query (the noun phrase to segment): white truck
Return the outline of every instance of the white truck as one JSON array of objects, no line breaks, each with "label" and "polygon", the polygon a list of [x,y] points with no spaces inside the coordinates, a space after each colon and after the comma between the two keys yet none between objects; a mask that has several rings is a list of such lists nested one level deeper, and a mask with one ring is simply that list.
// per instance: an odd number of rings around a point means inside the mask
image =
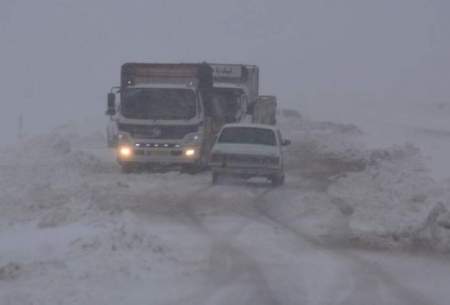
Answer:
[{"label": "white truck", "polygon": [[[259,68],[254,65],[226,64],[218,64],[214,63],[209,65],[213,68],[213,81],[214,93],[225,107],[223,108],[228,109],[229,114],[225,114],[226,123],[230,123],[244,120],[247,113],[251,113],[253,106],[256,102],[259,92]],[[236,117],[232,117],[233,113]],[[235,111],[239,108],[239,111]]]},{"label": "white truck", "polygon": [[[216,64],[170,64],[148,63],[127,63],[122,66],[120,87],[114,87],[108,95],[107,115],[111,118],[108,130],[108,144],[116,149],[117,160],[125,173],[146,165],[176,165],[190,171],[195,171],[207,165],[210,151],[215,135],[225,123],[240,122],[245,118],[248,105],[258,96],[258,70],[256,66]],[[116,106],[116,95],[119,95],[119,104]]]},{"label": "white truck", "polygon": [[255,103],[253,107],[252,116],[252,123],[259,124],[276,125],[277,100],[275,96],[267,95],[262,96],[258,96]]}]

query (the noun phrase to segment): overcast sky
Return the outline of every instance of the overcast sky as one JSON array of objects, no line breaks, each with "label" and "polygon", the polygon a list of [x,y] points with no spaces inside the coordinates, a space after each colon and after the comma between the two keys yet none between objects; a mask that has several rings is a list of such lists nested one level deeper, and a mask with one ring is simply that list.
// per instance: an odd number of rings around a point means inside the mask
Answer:
[{"label": "overcast sky", "polygon": [[294,1],[234,0],[219,1],[205,0],[186,1],[154,0],[141,1],[83,0],[72,1],[56,0],[0,0],[0,80],[1,104],[0,125],[10,139],[16,132],[16,123],[19,112],[24,114],[26,130],[44,130],[66,121],[96,115],[103,119],[107,91],[119,82],[119,66],[127,61],[170,62],[190,62],[205,61],[258,64],[261,69],[261,92],[278,95],[280,102],[301,108],[306,104],[325,109],[330,103],[345,106],[345,99],[368,100],[378,103],[401,103],[439,101],[450,101],[450,0],[298,0]]}]

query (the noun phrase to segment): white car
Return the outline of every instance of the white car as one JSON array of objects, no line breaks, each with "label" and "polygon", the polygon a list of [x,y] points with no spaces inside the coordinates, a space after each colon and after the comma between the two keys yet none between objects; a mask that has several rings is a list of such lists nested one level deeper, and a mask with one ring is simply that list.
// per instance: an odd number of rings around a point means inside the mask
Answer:
[{"label": "white car", "polygon": [[269,125],[249,124],[225,124],[219,132],[211,152],[209,165],[212,171],[212,180],[213,184],[217,184],[222,176],[235,176],[244,178],[259,177],[265,177],[269,179],[275,187],[284,183],[284,167],[282,146],[289,145],[290,140],[283,140],[281,133],[278,128]]}]

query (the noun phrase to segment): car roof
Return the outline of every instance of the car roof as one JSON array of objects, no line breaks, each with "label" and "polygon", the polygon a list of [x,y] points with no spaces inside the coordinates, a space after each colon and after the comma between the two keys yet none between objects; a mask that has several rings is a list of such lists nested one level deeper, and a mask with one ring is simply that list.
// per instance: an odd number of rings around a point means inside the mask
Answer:
[{"label": "car roof", "polygon": [[270,125],[261,124],[245,123],[233,123],[229,124],[225,124],[222,129],[230,127],[232,128],[236,127],[251,128],[256,128],[267,129],[275,131],[279,130],[278,129],[278,127]]}]

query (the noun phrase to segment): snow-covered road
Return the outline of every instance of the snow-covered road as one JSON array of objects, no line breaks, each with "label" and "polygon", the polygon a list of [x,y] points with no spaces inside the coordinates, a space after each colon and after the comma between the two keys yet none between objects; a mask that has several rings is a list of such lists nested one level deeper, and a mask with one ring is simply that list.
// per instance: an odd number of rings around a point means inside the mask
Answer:
[{"label": "snow-covered road", "polygon": [[[427,293],[436,289],[435,283],[424,277],[421,284],[409,286],[411,274],[392,272],[382,264],[386,260],[393,260],[401,254],[372,253],[369,259],[362,252],[345,247],[344,235],[349,228],[344,219],[333,223],[334,239],[327,245],[316,240],[298,225],[298,218],[309,216],[300,214],[292,215],[282,207],[287,191],[292,196],[298,193],[311,192],[311,184],[304,190],[295,179],[282,188],[273,189],[263,182],[237,183],[211,187],[209,175],[205,174],[197,177],[183,175],[166,182],[167,196],[150,190],[145,196],[146,200],[127,202],[123,205],[103,207],[111,212],[117,209],[128,210],[143,221],[148,223],[161,222],[182,224],[204,244],[202,253],[194,253],[202,259],[197,272],[197,289],[168,302],[180,304],[386,304],[446,304],[446,300]],[[402,254],[405,261],[397,261],[397,268],[408,269],[410,259],[418,259],[414,256]],[[445,268],[440,270],[444,280],[450,270],[449,263],[442,259]],[[421,258],[424,269],[431,263],[436,263],[435,258]],[[192,279],[171,284],[175,287],[193,284]],[[442,282],[440,289],[446,287]]]},{"label": "snow-covered road", "polygon": [[[1,152],[0,161],[0,210],[0,304],[7,304],[323,304],[448,304],[450,263],[446,256],[449,236],[445,226],[446,202],[439,211],[434,204],[448,197],[448,186],[429,181],[419,165],[420,161],[414,148],[407,146],[377,151],[368,156],[353,139],[355,130],[344,126],[317,123],[308,125],[306,134],[294,129],[290,136],[293,140],[286,186],[273,189],[264,180],[230,182],[212,187],[209,173],[190,175],[175,172],[159,173],[121,174],[109,151],[96,145],[97,137],[76,137],[64,130],[63,136],[52,134]],[[67,134],[72,135],[72,141],[66,141]],[[34,150],[23,149],[31,144]]]},{"label": "snow-covered road", "polygon": [[[315,241],[289,220],[288,215],[284,215],[279,205],[283,203],[284,192],[286,188],[300,192],[296,184],[273,190],[261,184],[233,185],[208,187],[208,180],[204,188],[180,196],[177,205],[181,218],[185,218],[189,226],[205,237],[209,245],[203,277],[205,282],[195,294],[182,299],[182,304],[363,304],[439,304],[433,295],[428,296],[415,286],[408,287],[409,278],[383,268],[382,262],[392,256],[384,252],[369,259],[355,251],[336,244],[324,245]],[[423,277],[422,289],[427,292],[434,284]],[[409,256],[403,256],[407,266]],[[149,207],[145,207],[137,211],[143,212]],[[448,264],[444,274],[450,271]]]}]

